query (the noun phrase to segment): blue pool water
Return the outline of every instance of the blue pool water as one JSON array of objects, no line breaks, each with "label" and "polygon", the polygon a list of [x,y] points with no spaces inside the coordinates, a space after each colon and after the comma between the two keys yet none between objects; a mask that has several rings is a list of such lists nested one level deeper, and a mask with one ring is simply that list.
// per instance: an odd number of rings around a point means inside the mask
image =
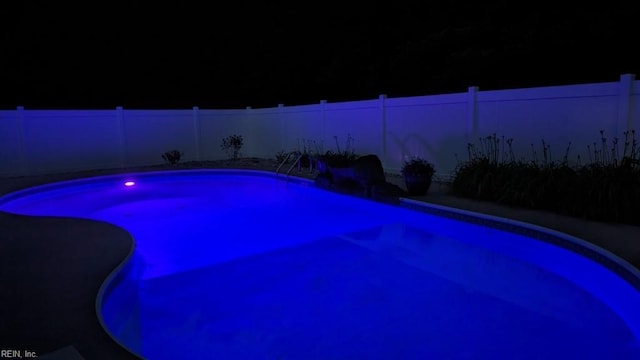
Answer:
[{"label": "blue pool water", "polygon": [[517,234],[403,208],[325,192],[304,181],[284,181],[262,172],[214,171],[183,171],[121,175],[62,183],[27,190],[0,198],[0,210],[19,214],[68,216],[107,221],[130,231],[137,245],[131,259],[108,280],[97,298],[105,327],[123,346],[148,359],[626,359],[639,359],[640,297],[636,288],[602,265],[564,249]]}]

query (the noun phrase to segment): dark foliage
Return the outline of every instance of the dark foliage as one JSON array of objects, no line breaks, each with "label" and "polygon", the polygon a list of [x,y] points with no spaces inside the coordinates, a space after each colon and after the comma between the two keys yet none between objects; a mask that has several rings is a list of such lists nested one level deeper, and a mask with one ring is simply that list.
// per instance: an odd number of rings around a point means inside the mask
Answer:
[{"label": "dark foliage", "polygon": [[162,157],[167,163],[171,164],[175,164],[179,163],[183,155],[184,154],[177,150],[171,150],[173,151],[168,151],[163,154],[162,153]]},{"label": "dark foliage", "polygon": [[543,143],[543,161],[539,162],[534,150],[532,161],[515,161],[511,149],[511,139],[507,140],[509,154],[498,152],[500,139],[493,135],[480,140],[480,146],[468,145],[470,160],[457,166],[452,187],[454,195],[496,202],[509,205],[544,210],[594,220],[617,222],[640,225],[640,156],[640,152],[634,131],[625,132],[625,146],[621,159],[618,153],[618,139],[614,139],[611,148],[601,130],[600,149],[595,142],[592,150],[589,145],[590,163],[586,165],[569,166],[567,162],[568,146],[562,163],[550,161],[548,144]]},{"label": "dark foliage", "polygon": [[244,144],[242,135],[236,135],[234,134],[222,139],[221,149],[225,151],[229,155],[232,160],[237,160],[240,153],[240,151]]}]

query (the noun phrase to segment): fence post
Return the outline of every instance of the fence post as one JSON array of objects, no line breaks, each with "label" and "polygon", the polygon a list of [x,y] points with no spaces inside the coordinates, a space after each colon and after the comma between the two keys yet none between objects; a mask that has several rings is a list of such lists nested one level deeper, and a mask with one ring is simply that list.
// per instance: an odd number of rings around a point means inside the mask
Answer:
[{"label": "fence post", "polygon": [[127,145],[126,136],[124,123],[123,110],[123,106],[116,106],[116,120],[118,132],[118,141],[120,164],[121,168],[125,168],[128,164],[127,165],[126,152],[126,143]]},{"label": "fence post", "polygon": [[[236,128],[237,134],[244,137],[245,143],[249,142],[249,144],[254,144],[256,141],[250,142],[251,135],[251,131],[254,127],[249,126],[250,122],[252,106],[246,106],[245,110],[245,114],[239,128],[240,129]],[[238,157],[249,157],[253,156],[253,152],[239,153]],[[246,145],[242,148],[247,149]],[[246,133],[245,130],[249,130]]]},{"label": "fence post", "polygon": [[380,149],[381,161],[384,169],[387,162],[387,135],[386,112],[386,103],[387,95],[381,94],[379,97],[380,116],[381,126]]},{"label": "fence post", "polygon": [[19,175],[31,175],[31,173],[28,155],[26,151],[26,137],[24,123],[24,106],[18,106],[16,113],[16,119],[20,142],[20,158],[22,166],[21,170],[24,174],[16,174]]},{"label": "fence post", "polygon": [[286,130],[285,127],[283,111],[285,105],[281,103],[277,105],[278,111],[278,116],[280,127],[279,131],[280,135],[280,149],[277,151],[288,151],[288,149],[285,149]]},{"label": "fence post", "polygon": [[478,86],[469,86],[468,89],[468,100],[467,105],[468,113],[467,115],[469,127],[467,134],[468,138],[468,143],[473,143],[478,137],[478,131],[479,123],[477,107],[478,107],[477,98]]},{"label": "fence post", "polygon": [[321,135],[321,144],[324,151],[324,145],[326,141],[326,108],[327,102],[326,100],[322,100],[320,101],[321,121],[322,126]]},{"label": "fence post", "polygon": [[618,116],[616,126],[616,137],[620,127],[624,126],[627,131],[631,131],[633,127],[632,104],[632,93],[633,83],[635,79],[635,74],[624,74],[620,76],[618,96]]},{"label": "fence post", "polygon": [[194,129],[195,151],[196,149],[195,160],[197,161],[201,161],[200,135],[199,109],[199,107],[195,105],[192,109],[193,125]]}]

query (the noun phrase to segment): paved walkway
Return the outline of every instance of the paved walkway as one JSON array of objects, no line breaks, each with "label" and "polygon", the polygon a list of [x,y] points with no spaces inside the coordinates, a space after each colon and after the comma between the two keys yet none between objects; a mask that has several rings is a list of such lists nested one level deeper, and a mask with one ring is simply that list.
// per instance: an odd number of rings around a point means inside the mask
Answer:
[{"label": "paved walkway", "polygon": [[[19,216],[0,212],[0,280],[3,290],[0,294],[0,348],[35,351],[39,356],[72,345],[85,359],[134,359],[104,332],[97,320],[95,306],[97,292],[106,277],[127,255],[133,244],[127,232],[115,226],[95,221],[63,218]],[[536,211],[511,208],[484,202],[454,197],[448,194],[445,185],[435,183],[428,194],[416,200],[518,220],[557,230],[588,241],[608,250],[640,269],[640,227],[594,222]],[[0,195],[16,190],[36,185],[82,177],[134,171],[128,170],[106,171],[5,179],[0,179]],[[401,179],[390,177],[388,181],[401,185]],[[160,170],[168,167],[152,167],[137,170]]]}]

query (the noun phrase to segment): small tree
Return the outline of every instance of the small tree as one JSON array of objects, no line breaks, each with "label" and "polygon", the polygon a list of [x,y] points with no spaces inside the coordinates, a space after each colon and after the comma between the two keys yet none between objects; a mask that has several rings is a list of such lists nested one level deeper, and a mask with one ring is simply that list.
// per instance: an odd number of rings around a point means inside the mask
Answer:
[{"label": "small tree", "polygon": [[168,151],[163,154],[162,153],[162,158],[168,163],[174,165],[180,162],[181,158],[184,154],[177,150],[170,150],[172,151]]},{"label": "small tree", "polygon": [[240,153],[240,151],[243,146],[243,137],[240,135],[234,135],[236,134],[223,138],[221,146],[221,149],[226,152],[228,156],[234,160],[237,160]]}]

